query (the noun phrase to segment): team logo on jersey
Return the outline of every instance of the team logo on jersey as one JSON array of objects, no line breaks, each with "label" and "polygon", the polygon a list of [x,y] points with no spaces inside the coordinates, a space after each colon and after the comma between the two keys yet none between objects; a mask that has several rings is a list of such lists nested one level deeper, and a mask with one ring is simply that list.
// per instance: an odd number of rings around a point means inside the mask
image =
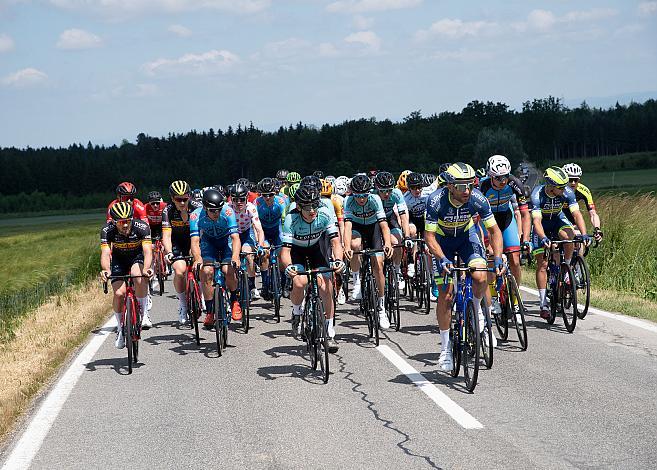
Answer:
[{"label": "team logo on jersey", "polygon": [[197,220],[198,216],[196,213],[197,212],[193,212],[191,215],[190,213],[189,220]]},{"label": "team logo on jersey", "polygon": [[225,212],[226,217],[227,216],[231,216],[233,213],[233,211],[229,208],[227,208]]}]

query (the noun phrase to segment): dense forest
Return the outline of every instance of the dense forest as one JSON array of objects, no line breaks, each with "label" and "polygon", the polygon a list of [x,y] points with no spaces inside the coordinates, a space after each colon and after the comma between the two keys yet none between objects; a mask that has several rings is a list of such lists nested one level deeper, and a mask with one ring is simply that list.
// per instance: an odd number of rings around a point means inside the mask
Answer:
[{"label": "dense forest", "polygon": [[420,111],[413,112],[400,122],[370,118],[317,127],[300,123],[270,133],[259,129],[251,123],[223,130],[192,131],[185,134],[170,134],[166,137],[154,137],[138,134],[136,144],[124,140],[120,145],[106,146],[73,144],[67,148],[0,148],[0,212],[16,212],[36,207],[40,210],[103,206],[119,181],[132,180],[143,194],[146,189],[165,189],[173,179],[186,179],[195,186],[229,182],[242,176],[255,180],[273,175],[278,168],[288,168],[304,173],[319,169],[338,175],[376,167],[398,172],[406,168],[435,173],[442,162],[463,160],[480,167],[491,153],[505,153],[515,165],[524,159],[540,164],[559,159],[577,160],[595,156],[657,150],[657,101],[653,100],[605,109],[591,108],[585,103],[574,109],[566,108],[558,98],[550,97],[525,102],[519,112],[502,103],[472,101],[460,112],[444,112],[424,117]]}]

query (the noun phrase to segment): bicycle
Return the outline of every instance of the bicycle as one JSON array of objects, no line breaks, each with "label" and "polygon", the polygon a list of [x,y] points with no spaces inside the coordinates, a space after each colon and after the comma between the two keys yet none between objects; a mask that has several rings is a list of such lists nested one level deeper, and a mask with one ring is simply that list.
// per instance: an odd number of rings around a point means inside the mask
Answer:
[{"label": "bicycle", "polygon": [[108,292],[108,281],[115,280],[123,280],[126,284],[126,289],[125,300],[122,314],[123,324],[116,327],[121,328],[125,339],[125,345],[127,350],[128,366],[128,374],[132,374],[133,364],[138,363],[139,342],[141,330],[141,324],[142,316],[139,305],[136,298],[133,279],[138,278],[148,278],[148,276],[142,275],[135,276],[131,275],[124,275],[120,276],[110,276],[103,283],[103,290],[106,295]]},{"label": "bicycle", "polygon": [[272,298],[272,304],[274,308],[274,315],[277,323],[280,323],[280,314],[282,291],[281,274],[278,262],[278,256],[280,245],[271,245],[268,247],[263,247],[264,250],[269,251],[270,255],[268,271],[269,275],[269,285],[265,286]]},{"label": "bicycle", "polygon": [[242,328],[244,329],[244,333],[248,333],[250,326],[250,293],[247,263],[247,256],[256,256],[257,252],[240,252],[240,265],[238,271],[238,284],[239,300],[242,311]]},{"label": "bicycle", "polygon": [[[473,297],[471,271],[488,271],[489,268],[456,267],[457,260],[455,258],[455,267],[451,268],[452,287],[455,294],[452,307],[452,322],[450,328],[450,335],[453,359],[452,377],[458,376],[462,361],[466,388],[472,394],[477,384],[481,344],[481,338],[479,330],[479,319],[475,312]],[[446,289],[448,275],[446,274],[443,281],[443,289]],[[465,279],[460,281],[461,273],[465,274]]]},{"label": "bicycle", "polygon": [[193,256],[185,256],[181,258],[186,261],[186,272],[185,292],[186,296],[188,320],[190,325],[190,328],[194,330],[196,344],[200,346],[200,338],[198,320],[202,313],[203,307],[202,294],[199,282],[199,275],[198,270],[193,268],[194,260]]},{"label": "bicycle", "polygon": [[[430,314],[431,276],[432,271],[431,266],[426,248],[426,241],[422,238],[411,239],[417,244],[417,249],[414,256],[415,270],[415,274],[411,282],[414,289],[416,291],[418,308],[422,309],[424,306],[424,314]],[[410,300],[414,300],[412,294]]]},{"label": "bicycle", "polygon": [[297,272],[297,275],[305,275],[308,279],[308,286],[305,293],[304,308],[301,320],[301,329],[306,342],[306,351],[309,353],[312,370],[317,370],[318,363],[322,374],[323,383],[327,383],[329,378],[329,363],[328,334],[325,321],[324,307],[319,292],[319,288],[317,278],[318,275],[328,273],[334,273],[334,270],[329,268],[316,268]]},{"label": "bicycle", "polygon": [[[581,319],[585,318],[588,312],[590,301],[590,287],[591,283],[589,267],[585,259],[589,251],[589,246],[585,246],[583,255],[580,251],[581,243],[576,243],[573,257],[571,261],[571,268],[572,268],[576,285],[577,294],[577,298],[580,299],[584,296],[581,302],[583,307],[582,310],[578,310],[578,318]],[[592,245],[595,249],[598,245],[598,241],[594,240]],[[576,236],[575,239],[579,241],[582,237]]]},{"label": "bicycle", "polygon": [[[519,340],[522,351],[527,350],[527,331],[525,322],[526,308],[520,294],[517,282],[512,272],[508,268],[502,275],[498,277],[496,288],[498,295],[498,300],[501,308],[501,312],[494,315],[496,326],[501,339],[508,340],[508,322],[510,318],[513,323]],[[521,249],[507,252],[507,254],[524,251]]]},{"label": "bicycle", "polygon": [[370,256],[384,252],[384,249],[361,249],[363,250],[353,252],[353,255],[363,255],[360,269],[361,289],[362,294],[359,306],[361,312],[365,315],[368,326],[369,338],[374,337],[376,347],[379,343],[380,329],[378,311],[378,291],[375,283],[372,269]]},{"label": "bicycle", "polygon": [[[577,290],[575,285],[573,272],[570,265],[565,260],[563,245],[570,243],[578,243],[577,237],[573,240],[560,240],[551,242],[546,254],[548,257],[548,284],[547,295],[550,305],[550,314],[547,321],[551,326],[554,322],[558,313],[562,315],[567,332],[571,333],[575,330],[578,315],[577,308]],[[557,252],[559,259],[557,263],[554,258]]]},{"label": "bicycle", "polygon": [[156,278],[158,282],[159,291],[159,295],[162,296],[164,291],[164,282],[167,277],[167,263],[165,262],[164,251],[164,247],[162,242],[160,238],[156,238],[155,241],[153,250],[154,270]]},{"label": "bicycle", "polygon": [[[398,332],[400,328],[400,297],[398,285],[398,274],[392,261],[392,258],[384,260],[385,294],[385,306],[387,315],[391,325]],[[398,245],[393,245],[393,249],[402,248],[404,246],[400,244]]]},{"label": "bicycle", "polygon": [[222,270],[222,266],[229,266],[233,264],[229,262],[204,262],[202,266],[211,266],[215,269],[213,284],[213,297],[214,301],[213,312],[215,321],[214,325],[217,347],[218,357],[222,357],[222,353],[227,347],[228,327],[231,317],[228,307],[229,303],[229,293],[225,286],[224,277]]}]

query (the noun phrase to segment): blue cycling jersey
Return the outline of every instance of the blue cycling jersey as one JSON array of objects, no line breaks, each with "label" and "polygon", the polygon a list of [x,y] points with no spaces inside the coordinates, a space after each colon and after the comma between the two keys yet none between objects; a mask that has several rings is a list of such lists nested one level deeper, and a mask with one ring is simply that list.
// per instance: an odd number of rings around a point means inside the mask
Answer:
[{"label": "blue cycling jersey", "polygon": [[310,223],[304,220],[301,213],[295,209],[291,210],[286,216],[283,226],[282,245],[288,247],[310,247],[316,245],[322,235],[326,233],[329,239],[333,238],[338,236],[338,230],[334,218],[326,207],[320,207],[314,220]]},{"label": "blue cycling jersey", "polygon": [[391,193],[389,198],[385,200],[381,199],[385,213],[387,218],[391,217],[393,214],[394,207],[397,206],[397,211],[399,215],[406,213],[408,209],[405,201],[404,196],[400,189],[394,188]]},{"label": "blue cycling jersey", "polygon": [[579,208],[574,191],[568,185],[561,196],[549,197],[545,190],[545,185],[541,185],[534,188],[531,195],[532,211],[532,217],[544,218],[550,220],[559,218],[565,204],[572,211],[576,210],[579,211]]},{"label": "blue cycling jersey", "polygon": [[477,213],[487,229],[497,224],[488,201],[478,189],[473,188],[470,197],[467,202],[461,205],[452,201],[448,188],[441,188],[430,195],[427,201],[425,230],[432,232],[444,237],[450,237],[469,236],[468,232],[475,224],[473,218]]},{"label": "blue cycling jersey", "polygon": [[427,191],[423,187],[423,189],[418,197],[413,196],[410,190],[404,193],[404,199],[408,210],[411,217],[418,219],[424,217],[426,209],[426,204],[427,198],[431,193]]},{"label": "blue cycling jersey", "polygon": [[507,211],[514,208],[514,196],[520,209],[523,210],[527,207],[527,199],[521,182],[513,175],[509,175],[509,179],[507,183],[502,189],[498,190],[493,187],[491,178],[487,177],[481,180],[480,185],[480,190],[488,200],[490,204],[492,212],[497,213]]},{"label": "blue cycling jersey", "polygon": [[220,214],[216,221],[211,220],[208,216],[205,208],[198,208],[189,216],[190,228],[190,237],[206,237],[216,239],[224,238],[232,234],[238,234],[238,228],[235,213],[228,204],[224,204]]},{"label": "blue cycling jersey", "polygon": [[363,225],[371,225],[386,220],[386,214],[384,210],[382,202],[379,196],[374,194],[369,194],[365,204],[361,206],[357,203],[355,198],[351,195],[346,198],[344,209],[344,220]]},{"label": "blue cycling jersey", "polygon": [[274,196],[272,205],[268,206],[265,200],[262,196],[257,198],[255,202],[262,227],[266,230],[270,230],[278,227],[281,225],[282,217],[285,211],[287,205],[284,196],[280,195]]}]

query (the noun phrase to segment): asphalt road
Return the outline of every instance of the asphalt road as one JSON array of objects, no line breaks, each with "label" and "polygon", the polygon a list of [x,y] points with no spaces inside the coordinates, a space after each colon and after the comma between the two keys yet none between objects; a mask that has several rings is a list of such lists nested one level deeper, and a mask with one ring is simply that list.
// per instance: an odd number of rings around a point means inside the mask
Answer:
[{"label": "asphalt road", "polygon": [[[568,335],[559,318],[552,328],[537,316],[536,304],[529,295],[529,350],[521,352],[510,331],[511,341],[498,344],[492,370],[482,370],[474,395],[465,392],[463,380],[438,371],[439,340],[434,315],[421,315],[409,304],[403,305],[401,331],[388,333],[378,351],[367,336],[367,326],[354,304],[340,307],[337,334],[341,350],[330,358],[332,374],[326,386],[310,368],[301,343],[290,337],[289,302],[284,303],[284,321],[276,324],[266,302],[257,301],[248,335],[234,329],[229,336],[230,346],[222,358],[217,358],[213,332],[204,331],[201,346],[195,344],[190,330],[175,326],[177,302],[169,292],[154,298],[152,318],[156,326],[143,334],[139,365],[130,376],[126,375],[124,351],[115,350],[112,333],[85,367],[31,463],[33,469],[148,468],[356,468],[654,468],[656,459],[657,413],[657,333],[591,313]],[[419,388],[387,358],[396,355],[419,373],[410,377],[426,382]],[[477,424],[470,429],[446,412],[460,409]],[[0,459],[6,460],[10,447]]]}]

